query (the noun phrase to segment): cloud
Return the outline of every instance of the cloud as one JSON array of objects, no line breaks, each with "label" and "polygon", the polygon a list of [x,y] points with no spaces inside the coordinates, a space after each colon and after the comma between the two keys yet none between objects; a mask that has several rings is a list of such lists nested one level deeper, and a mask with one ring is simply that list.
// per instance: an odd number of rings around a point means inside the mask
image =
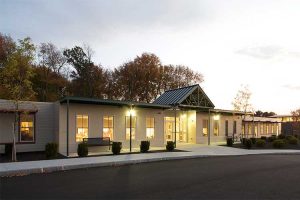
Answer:
[{"label": "cloud", "polygon": [[283,47],[276,45],[264,45],[266,46],[247,47],[236,51],[236,53],[260,59],[265,59],[265,60],[277,58],[282,57],[291,57],[300,58],[300,52],[294,51],[289,50]]},{"label": "cloud", "polygon": [[287,85],[283,85],[283,87],[291,90],[300,90],[300,85],[296,85],[286,84]]}]

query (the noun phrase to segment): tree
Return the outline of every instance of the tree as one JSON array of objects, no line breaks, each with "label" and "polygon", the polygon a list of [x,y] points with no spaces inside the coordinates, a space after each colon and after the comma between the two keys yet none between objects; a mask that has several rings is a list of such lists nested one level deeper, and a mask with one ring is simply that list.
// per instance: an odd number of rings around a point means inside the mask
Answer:
[{"label": "tree", "polygon": [[30,38],[26,38],[19,41],[14,51],[10,52],[7,56],[7,60],[1,72],[0,76],[1,84],[6,91],[8,96],[8,98],[12,100],[15,106],[15,115],[13,139],[13,144],[14,153],[13,160],[16,161],[15,142],[15,137],[18,133],[19,113],[19,107],[20,101],[25,100],[31,100],[34,96],[34,92],[32,88],[32,85],[30,80],[33,75],[32,68],[31,66],[34,59],[34,55],[35,49],[34,45],[32,44]]},{"label": "tree", "polygon": [[[254,110],[251,103],[250,102],[251,96],[252,94],[249,89],[248,86],[243,86],[242,84],[241,89],[238,90],[237,94],[232,103],[234,110],[244,112],[243,119],[245,119],[245,117],[249,112],[253,113],[254,111]],[[253,124],[254,122],[254,113],[253,115]],[[245,131],[245,126],[244,129]],[[247,136],[248,138],[248,135]]]},{"label": "tree", "polygon": [[232,103],[234,110],[238,111],[242,111],[243,112],[246,114],[248,112],[253,112],[253,108],[251,103],[250,102],[251,96],[252,94],[248,87],[249,86],[243,86],[242,84],[241,89],[238,90],[237,94]]},{"label": "tree", "polygon": [[263,112],[259,110],[255,112],[254,116],[259,117],[268,117],[276,115],[276,113],[274,112]]},{"label": "tree", "polygon": [[297,122],[300,121],[300,107],[299,109],[292,111],[291,112],[293,120],[293,121]]},{"label": "tree", "polygon": [[161,95],[165,90],[178,88],[201,82],[203,81],[203,76],[199,73],[195,72],[186,66],[162,65],[160,59],[154,54],[148,53],[144,53],[140,56],[137,56],[133,61],[129,61],[125,63],[119,67],[113,72],[113,76],[116,81],[117,95],[115,95],[121,99],[139,101],[150,102],[157,98],[157,96]]},{"label": "tree", "polygon": [[63,91],[66,87],[68,82],[66,77],[64,77],[64,68],[66,61],[66,57],[64,57],[61,51],[57,49],[55,45],[51,43],[41,43],[38,49],[38,65],[34,69],[36,75],[32,81],[39,101],[55,101],[63,96]]},{"label": "tree", "polygon": [[80,96],[91,97],[97,97],[104,98],[105,92],[104,94],[106,82],[105,74],[105,70],[100,66],[95,65],[91,60],[91,57],[89,53],[90,50],[86,53],[83,48],[79,47],[80,46],[76,46],[71,49],[67,49],[62,53],[67,57],[67,62],[73,66],[75,70],[72,71],[70,76],[72,80],[71,79],[71,84],[70,89],[74,95]]}]

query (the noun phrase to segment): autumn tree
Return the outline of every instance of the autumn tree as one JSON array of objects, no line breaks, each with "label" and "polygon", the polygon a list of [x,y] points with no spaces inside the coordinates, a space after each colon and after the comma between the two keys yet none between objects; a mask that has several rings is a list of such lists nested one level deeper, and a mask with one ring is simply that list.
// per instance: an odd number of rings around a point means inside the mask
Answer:
[{"label": "autumn tree", "polygon": [[15,108],[15,116],[13,134],[13,145],[14,143],[13,149],[14,155],[12,160],[16,161],[15,141],[15,137],[18,133],[19,113],[19,108],[21,101],[26,100],[31,100],[34,96],[34,92],[32,88],[32,84],[30,80],[33,75],[32,67],[32,62],[34,61],[34,57],[35,47],[31,42],[30,38],[26,38],[19,41],[14,50],[8,54],[6,60],[2,69],[0,75],[1,84],[7,93],[7,98],[13,101]]},{"label": "autumn tree", "polygon": [[64,90],[66,89],[68,81],[64,74],[65,70],[66,57],[62,53],[54,44],[50,43],[41,43],[38,49],[38,61],[37,66],[34,67],[35,75],[32,80],[33,84],[33,87],[37,94],[37,99],[40,101],[55,101],[60,98],[64,95]]},{"label": "autumn tree", "polygon": [[70,49],[66,49],[62,54],[67,57],[67,62],[75,69],[70,73],[71,80],[71,84],[70,89],[73,94],[77,96],[94,97],[103,98],[105,89],[105,70],[100,66],[95,65],[91,60],[91,57],[87,51],[84,51],[84,49],[78,46],[73,47],[75,48]]},{"label": "autumn tree", "polygon": [[299,109],[292,111],[291,112],[293,120],[293,121],[297,122],[300,121],[300,107]]},{"label": "autumn tree", "polygon": [[264,112],[260,110],[256,111],[254,114],[254,116],[259,117],[268,117],[276,115],[276,113],[274,112]]}]

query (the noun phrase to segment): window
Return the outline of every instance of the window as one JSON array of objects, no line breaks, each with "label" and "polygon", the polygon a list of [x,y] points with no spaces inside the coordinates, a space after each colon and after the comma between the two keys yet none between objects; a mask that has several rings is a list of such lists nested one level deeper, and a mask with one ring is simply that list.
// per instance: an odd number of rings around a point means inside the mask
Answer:
[{"label": "window", "polygon": [[154,137],[154,119],[153,117],[149,117],[149,119],[147,116],[146,121],[146,138],[149,139],[153,139]]},{"label": "window", "polygon": [[76,142],[79,142],[83,141],[83,138],[88,138],[88,116],[86,115],[76,115]]},{"label": "window", "polygon": [[20,142],[34,142],[34,115],[27,115],[24,114],[20,115],[20,136],[19,138]]},{"label": "window", "polygon": [[112,139],[113,141],[114,125],[114,117],[112,116],[104,116],[103,119],[103,137],[109,137],[111,141]]},{"label": "window", "polygon": [[[136,116],[132,116],[131,119],[132,117],[131,124],[131,139],[135,139],[136,125]],[[129,140],[130,138],[130,116],[126,116],[126,140]]]},{"label": "window", "polygon": [[263,124],[260,124],[260,134],[263,134],[264,132]]},{"label": "window", "polygon": [[248,135],[251,135],[252,133],[252,125],[250,124],[248,124]]},{"label": "window", "polygon": [[266,134],[269,134],[269,126],[270,125],[266,124]]},{"label": "window", "polygon": [[272,124],[271,127],[271,132],[273,135],[274,131],[274,124]]},{"label": "window", "polygon": [[207,136],[208,132],[208,121],[209,120],[205,119],[203,121],[203,136]]},{"label": "window", "polygon": [[233,134],[234,134],[238,133],[236,132],[237,128],[237,123],[238,122],[234,121],[233,126]]},{"label": "window", "polygon": [[214,120],[214,127],[213,125],[214,129],[213,127],[213,132],[215,136],[219,136],[219,121],[218,120]]},{"label": "window", "polygon": [[228,120],[226,120],[225,123],[225,136],[228,136]]},{"label": "window", "polygon": [[258,124],[255,124],[255,130],[254,128],[255,133],[255,137],[257,137],[258,133]]}]

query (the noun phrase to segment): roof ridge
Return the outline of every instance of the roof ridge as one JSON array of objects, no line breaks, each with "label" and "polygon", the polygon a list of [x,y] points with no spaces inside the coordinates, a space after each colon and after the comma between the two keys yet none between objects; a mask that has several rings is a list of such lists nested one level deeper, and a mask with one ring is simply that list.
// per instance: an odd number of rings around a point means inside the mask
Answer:
[{"label": "roof ridge", "polygon": [[199,84],[193,84],[195,85],[191,85],[183,87],[176,88],[164,91],[167,92],[177,90],[191,87],[200,86]]}]

